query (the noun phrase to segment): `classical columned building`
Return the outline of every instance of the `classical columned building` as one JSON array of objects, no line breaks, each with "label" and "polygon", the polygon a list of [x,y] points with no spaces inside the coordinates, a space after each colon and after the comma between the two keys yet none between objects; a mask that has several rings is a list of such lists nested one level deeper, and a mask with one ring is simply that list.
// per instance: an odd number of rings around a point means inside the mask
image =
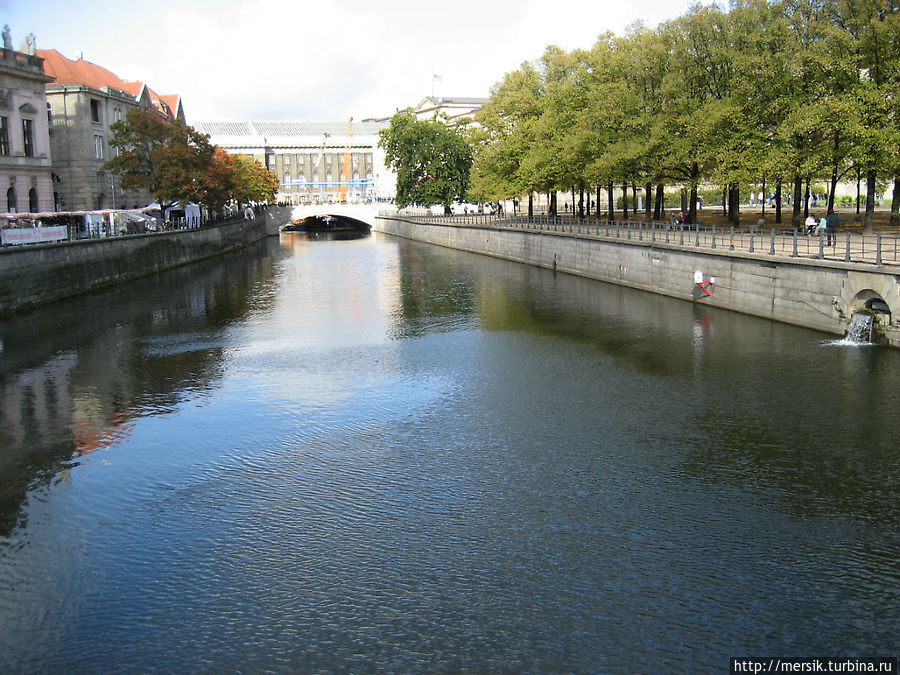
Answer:
[{"label": "classical columned building", "polygon": [[249,156],[277,175],[280,184],[278,200],[296,204],[311,203],[361,202],[392,199],[395,191],[395,177],[386,165],[384,151],[378,147],[378,132],[388,126],[388,122],[358,122],[347,123],[335,122],[198,122],[194,125],[197,130],[209,135],[211,143],[219,146],[229,153]]},{"label": "classical columned building", "polygon": [[[14,213],[51,211],[55,208],[51,164],[51,148],[49,139],[47,101],[44,88],[49,79],[44,73],[42,59],[34,55],[4,47],[0,53],[0,200],[0,211]],[[4,44],[11,46],[7,30],[4,34]]]}]

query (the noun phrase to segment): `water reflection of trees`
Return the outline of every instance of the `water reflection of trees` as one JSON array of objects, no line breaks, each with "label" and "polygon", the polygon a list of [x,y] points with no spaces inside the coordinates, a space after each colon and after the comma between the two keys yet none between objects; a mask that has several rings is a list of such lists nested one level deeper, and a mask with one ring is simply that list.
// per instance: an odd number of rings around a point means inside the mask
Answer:
[{"label": "water reflection of trees", "polygon": [[646,400],[633,403],[645,409],[648,428],[670,421],[658,418],[669,415],[679,426],[673,432],[691,452],[678,451],[687,472],[704,480],[725,481],[744,489],[765,489],[789,509],[808,515],[839,512],[861,520],[895,525],[900,522],[894,493],[900,478],[893,442],[899,431],[894,413],[900,401],[895,385],[900,377],[900,354],[892,350],[829,347],[830,337],[817,332],[591,280],[452,250],[402,243],[402,325],[397,334],[410,337],[425,332],[424,319],[436,316],[464,317],[491,331],[514,331],[575,341],[628,364],[635,372],[665,379],[666,401]]},{"label": "water reflection of trees", "polygon": [[222,329],[254,312],[265,311],[274,299],[252,289],[273,276],[273,242],[268,241],[236,254],[188,266],[45,307],[5,320],[0,333],[4,352],[0,365],[0,536],[8,536],[21,516],[21,508],[31,490],[41,490],[84,457],[128,434],[134,418],[171,410],[190,392],[210,389],[222,375]]}]

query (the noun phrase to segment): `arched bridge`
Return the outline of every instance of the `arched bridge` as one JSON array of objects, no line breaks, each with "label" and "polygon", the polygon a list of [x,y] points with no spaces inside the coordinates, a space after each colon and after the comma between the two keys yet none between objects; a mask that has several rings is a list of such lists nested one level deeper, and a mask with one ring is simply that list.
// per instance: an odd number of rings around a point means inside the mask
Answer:
[{"label": "arched bridge", "polygon": [[[371,228],[375,226],[376,215],[383,206],[373,202],[374,203],[351,204],[332,203],[300,205],[294,206],[292,210],[291,221],[295,221],[310,217],[335,216],[360,222],[365,224]],[[289,225],[287,222],[281,229]]]}]

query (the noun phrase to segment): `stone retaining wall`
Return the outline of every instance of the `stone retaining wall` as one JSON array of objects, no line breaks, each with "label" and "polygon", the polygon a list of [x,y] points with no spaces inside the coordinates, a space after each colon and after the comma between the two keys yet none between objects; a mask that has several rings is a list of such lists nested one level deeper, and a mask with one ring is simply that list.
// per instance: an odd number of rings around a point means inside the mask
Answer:
[{"label": "stone retaining wall", "polygon": [[[424,242],[525,263],[640,289],[841,335],[845,333],[852,313],[861,309],[874,297],[882,299],[892,312],[880,317],[887,342],[900,348],[900,271],[873,265],[839,263],[831,261],[766,256],[730,251],[699,250],[658,242],[625,241],[596,236],[415,222],[398,217],[378,217],[375,230]],[[706,293],[696,282],[701,279]]]},{"label": "stone retaining wall", "polygon": [[218,226],[158,233],[4,248],[0,250],[0,315],[47,303],[104,286],[134,279],[242,248],[273,233],[277,234],[281,219],[290,217],[290,209],[275,207],[250,220],[243,220]]}]

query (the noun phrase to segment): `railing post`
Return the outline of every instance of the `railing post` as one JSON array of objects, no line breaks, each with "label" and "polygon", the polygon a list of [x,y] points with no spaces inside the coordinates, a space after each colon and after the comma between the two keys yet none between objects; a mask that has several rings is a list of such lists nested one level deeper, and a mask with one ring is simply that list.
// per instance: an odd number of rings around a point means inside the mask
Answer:
[{"label": "railing post", "polygon": [[881,233],[876,233],[876,264],[881,266],[882,262],[882,237]]},{"label": "railing post", "polygon": [[680,225],[680,236],[679,245],[684,245],[684,224]]},{"label": "railing post", "polygon": [[751,253],[755,252],[755,230],[754,226],[751,226],[750,231],[750,241],[749,252]]},{"label": "railing post", "polygon": [[695,247],[699,247],[700,245],[700,229],[699,224],[694,224],[695,230]]},{"label": "railing post", "polygon": [[819,250],[818,259],[824,259],[824,232],[819,231]]},{"label": "railing post", "polygon": [[793,228],[793,248],[792,257],[798,257],[798,232],[796,228]]},{"label": "railing post", "polygon": [[717,245],[716,244],[716,230],[714,224],[712,227],[712,241],[711,248],[715,249]]},{"label": "railing post", "polygon": [[775,253],[775,230],[774,227],[771,231],[770,251],[770,255],[774,255]]},{"label": "railing post", "polygon": [[849,232],[846,235],[845,262],[850,262],[850,253],[851,239],[851,235]]},{"label": "railing post", "polygon": [[735,247],[734,242],[734,227],[732,226],[730,230],[730,240],[729,249],[733,251]]}]

